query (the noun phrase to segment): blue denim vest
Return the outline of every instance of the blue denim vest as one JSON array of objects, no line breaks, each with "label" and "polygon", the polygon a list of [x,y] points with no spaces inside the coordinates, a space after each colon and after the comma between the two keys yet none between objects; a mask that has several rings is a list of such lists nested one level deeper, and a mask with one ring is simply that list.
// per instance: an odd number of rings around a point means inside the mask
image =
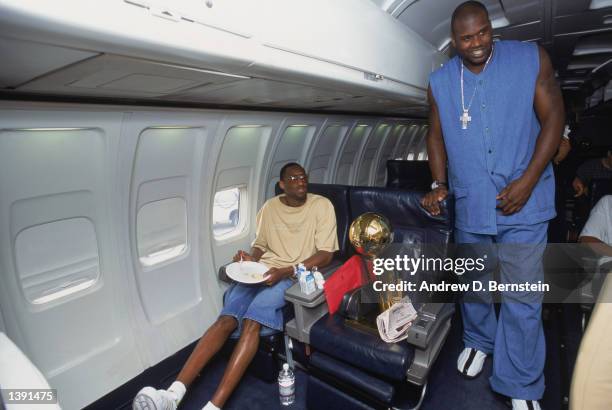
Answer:
[{"label": "blue denim vest", "polygon": [[504,187],[524,173],[533,155],[540,128],[533,105],[536,81],[539,71],[539,57],[537,44],[512,41],[494,42],[493,55],[486,69],[478,75],[464,68],[464,96],[466,109],[476,88],[473,100],[469,110],[471,119],[466,130],[462,129],[460,119],[462,112],[460,82],[461,59],[456,56],[430,76],[430,85],[437,105],[448,159],[449,184],[456,200],[456,227],[467,232],[487,234],[497,234],[497,225],[528,225],[543,222],[555,217],[554,198],[555,189],[552,165],[546,167],[526,204],[520,212],[505,217],[497,208],[496,196]]}]

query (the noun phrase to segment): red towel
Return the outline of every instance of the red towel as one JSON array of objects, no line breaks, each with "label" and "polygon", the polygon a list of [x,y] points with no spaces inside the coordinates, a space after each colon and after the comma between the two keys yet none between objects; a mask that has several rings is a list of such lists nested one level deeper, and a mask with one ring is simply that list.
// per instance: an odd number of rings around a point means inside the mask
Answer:
[{"label": "red towel", "polygon": [[339,268],[325,281],[324,290],[330,314],[334,314],[340,306],[343,296],[348,292],[361,286],[365,283],[368,276],[363,273],[364,263],[359,255],[354,255]]}]

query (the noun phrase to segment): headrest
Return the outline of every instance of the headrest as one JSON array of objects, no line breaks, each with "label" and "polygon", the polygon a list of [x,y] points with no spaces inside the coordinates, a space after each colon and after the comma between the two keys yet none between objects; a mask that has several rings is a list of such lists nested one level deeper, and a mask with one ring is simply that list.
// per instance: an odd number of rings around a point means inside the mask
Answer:
[{"label": "headrest", "polygon": [[308,183],[308,192],[323,196],[330,200],[335,209],[337,225],[337,230],[339,246],[339,256],[343,259],[349,257],[352,253],[352,248],[348,242],[348,229],[351,222],[350,216],[349,195],[349,191],[350,187],[345,185]]},{"label": "headrest", "polygon": [[416,242],[427,243],[449,243],[452,232],[452,210],[452,196],[441,203],[441,214],[436,216],[431,215],[420,205],[424,192],[375,187],[352,187],[349,194],[351,207],[351,220],[366,212],[377,212],[388,218],[394,232],[394,242],[412,243]]},{"label": "headrest", "polygon": [[399,188],[418,191],[428,191],[432,180],[431,172],[429,166],[428,161],[388,160],[386,165],[387,167],[387,182],[386,186],[390,188]]}]

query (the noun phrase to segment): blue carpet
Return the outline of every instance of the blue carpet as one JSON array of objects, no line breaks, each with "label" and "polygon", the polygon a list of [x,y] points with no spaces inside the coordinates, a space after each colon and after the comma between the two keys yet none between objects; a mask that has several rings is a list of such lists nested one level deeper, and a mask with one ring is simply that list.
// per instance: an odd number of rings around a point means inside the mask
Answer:
[{"label": "blue carpet", "polygon": [[[279,401],[278,383],[267,383],[247,373],[241,381],[238,387],[226,404],[223,410],[266,410],[273,409],[306,410],[306,374],[297,369],[295,373],[296,377],[296,399],[293,405],[287,406],[282,406]],[[180,407],[181,410],[200,410],[212,397],[222,377],[226,364],[226,358],[219,358],[210,363],[190,388]]]},{"label": "blue carpet", "polygon": [[430,374],[428,386],[428,391],[422,406],[422,410],[437,410],[441,409],[456,410],[498,410],[508,410],[504,397],[496,394],[491,390],[488,380],[492,371],[492,361],[490,357],[487,358],[482,372],[479,377],[470,380],[461,376],[456,367],[457,358],[463,348],[462,335],[462,327],[460,314],[456,313],[452,320],[451,331]]}]

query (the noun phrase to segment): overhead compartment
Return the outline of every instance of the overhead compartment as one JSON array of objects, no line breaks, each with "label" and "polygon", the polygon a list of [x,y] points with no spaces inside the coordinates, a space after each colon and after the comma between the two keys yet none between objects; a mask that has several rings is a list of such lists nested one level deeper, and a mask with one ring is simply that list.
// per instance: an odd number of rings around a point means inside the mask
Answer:
[{"label": "overhead compartment", "polygon": [[[426,86],[429,73],[446,59],[434,47],[368,0],[263,0],[258,2],[243,0],[111,0],[103,1],[67,0],[52,2],[32,0],[0,0],[0,44],[11,65],[0,67],[0,84],[6,89],[42,94],[144,98],[223,104],[344,110],[376,111],[377,106],[394,113],[421,113],[426,104]],[[32,55],[41,53],[65,57],[38,62]],[[25,42],[31,47],[18,47]],[[238,98],[243,89],[245,98]]]}]

